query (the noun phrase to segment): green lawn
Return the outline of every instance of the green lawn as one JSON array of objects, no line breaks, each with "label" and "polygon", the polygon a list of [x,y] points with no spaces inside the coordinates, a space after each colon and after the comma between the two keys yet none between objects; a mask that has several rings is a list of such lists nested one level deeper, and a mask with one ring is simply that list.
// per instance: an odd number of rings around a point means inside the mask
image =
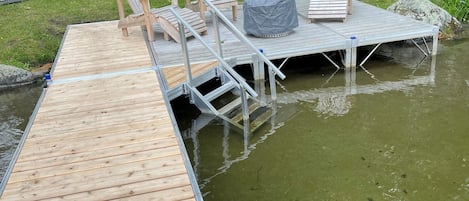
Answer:
[{"label": "green lawn", "polygon": [[397,1],[398,0],[362,0],[362,1],[372,5],[374,5],[381,8],[385,9]]},{"label": "green lawn", "polygon": [[[117,4],[115,0],[27,0],[19,3],[0,6],[0,11],[1,15],[0,22],[0,63],[21,67],[27,69],[40,66],[40,65],[53,62],[67,25],[91,22],[117,19],[118,15]],[[169,1],[161,0],[157,1],[151,1],[152,7],[160,6],[169,4]]]}]

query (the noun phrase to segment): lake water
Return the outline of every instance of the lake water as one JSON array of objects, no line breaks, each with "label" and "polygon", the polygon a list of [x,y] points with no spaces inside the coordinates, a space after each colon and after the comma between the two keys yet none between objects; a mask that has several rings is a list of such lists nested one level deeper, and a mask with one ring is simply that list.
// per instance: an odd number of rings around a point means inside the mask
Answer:
[{"label": "lake water", "polygon": [[29,118],[42,91],[42,86],[39,84],[35,84],[14,89],[0,91],[0,178],[2,178],[4,173],[7,168],[12,156],[23,133],[28,123]]},{"label": "lake water", "polygon": [[287,78],[278,88],[278,112],[272,123],[266,125],[247,139],[217,120],[197,132],[190,129],[183,129],[186,145],[205,201],[274,200],[296,201],[303,200],[376,201],[385,200],[394,201],[469,200],[469,37],[461,40],[441,42],[438,57],[424,59],[418,50],[400,62],[374,59],[364,65],[367,71],[360,68],[335,72],[334,67],[326,66],[319,69],[314,61],[291,62],[286,70]]}]

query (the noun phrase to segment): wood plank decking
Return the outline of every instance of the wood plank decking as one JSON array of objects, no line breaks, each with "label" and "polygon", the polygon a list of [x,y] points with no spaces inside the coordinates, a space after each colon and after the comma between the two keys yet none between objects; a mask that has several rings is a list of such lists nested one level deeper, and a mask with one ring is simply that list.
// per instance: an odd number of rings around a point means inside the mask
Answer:
[{"label": "wood plank decking", "polygon": [[116,21],[69,26],[53,71],[53,82],[45,91],[39,108],[22,147],[2,195],[1,200],[112,200],[116,199],[133,200],[195,200],[198,192],[194,193],[190,178],[191,169],[186,169],[185,158],[180,146],[184,146],[176,135],[166,104],[159,87],[155,71],[151,69],[152,63],[140,28],[130,29],[129,37],[122,37]]},{"label": "wood plank decking", "polygon": [[[186,75],[187,72],[185,66],[172,66],[168,67],[162,68],[162,70],[168,82],[169,87],[172,88],[176,87],[181,84],[187,82]],[[192,75],[197,76],[202,74],[208,70],[212,69],[213,68],[219,64],[219,62],[215,61],[209,61],[204,63],[192,64],[191,67]]]},{"label": "wood plank decking", "polygon": [[[431,25],[378,8],[359,1],[353,1],[352,6],[353,14],[347,16],[347,22],[322,22],[310,23],[308,17],[309,0],[296,0],[299,19],[299,27],[295,28],[292,34],[285,37],[275,38],[259,38],[251,36],[247,36],[250,41],[257,47],[263,49],[266,56],[270,59],[279,59],[294,56],[299,56],[339,50],[344,50],[350,48],[409,39],[435,35],[435,27]],[[180,45],[172,41],[164,41],[162,33],[156,33],[156,39],[153,43],[157,57],[157,63],[164,66],[177,65],[182,65],[182,55]],[[245,45],[236,38],[224,26],[220,26],[222,44],[225,58],[237,58],[239,64],[252,63],[251,58],[252,52],[247,49]],[[189,38],[188,42],[189,54],[192,62],[201,62],[215,59],[200,43],[197,39]],[[202,37],[209,44],[215,46],[214,26],[211,17],[207,17],[208,34]],[[240,31],[244,33],[243,22],[243,12],[238,12],[238,21],[231,21]],[[350,40],[353,35],[356,38],[354,46],[350,46]],[[230,10],[224,10],[225,17],[230,15]],[[242,6],[238,6],[240,10]]]}]

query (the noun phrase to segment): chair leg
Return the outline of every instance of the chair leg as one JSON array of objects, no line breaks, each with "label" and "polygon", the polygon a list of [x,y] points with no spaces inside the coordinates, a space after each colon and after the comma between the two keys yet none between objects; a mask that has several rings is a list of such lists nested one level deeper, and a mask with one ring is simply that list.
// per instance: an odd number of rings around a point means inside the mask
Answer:
[{"label": "chair leg", "polygon": [[170,37],[168,33],[166,32],[163,33],[164,39],[164,40],[169,41],[170,39]]},{"label": "chair leg", "polygon": [[235,5],[233,6],[232,7],[232,15],[233,21],[236,21],[237,19],[237,6]]},{"label": "chair leg", "polygon": [[[120,19],[121,20],[125,18],[125,14],[123,5],[122,0],[117,0],[118,9],[119,13],[119,17]],[[128,29],[126,28],[122,28],[122,30],[123,36],[127,37],[128,35]]]},{"label": "chair leg", "polygon": [[145,20],[145,26],[147,30],[148,34],[148,37],[150,41],[154,41],[155,40],[154,33],[152,25],[151,15],[149,5],[149,1],[147,0],[140,0],[140,2],[143,8]]},{"label": "chair leg", "polygon": [[199,10],[201,19],[205,22],[205,12],[207,9],[205,4],[203,0],[198,0]]},{"label": "chair leg", "polygon": [[348,0],[348,14],[351,15],[352,15],[352,0]]}]

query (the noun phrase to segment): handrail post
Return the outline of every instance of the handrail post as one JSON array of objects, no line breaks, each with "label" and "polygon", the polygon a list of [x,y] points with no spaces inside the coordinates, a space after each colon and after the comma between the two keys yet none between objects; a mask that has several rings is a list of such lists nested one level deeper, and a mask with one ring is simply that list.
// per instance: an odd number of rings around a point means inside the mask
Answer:
[{"label": "handrail post", "polygon": [[211,12],[213,23],[215,27],[214,26],[215,35],[215,39],[217,47],[218,53],[222,59],[223,57],[223,53],[222,49],[220,33],[219,26],[218,17],[214,12],[213,10],[209,11]]},{"label": "handrail post", "polygon": [[273,70],[277,76],[278,76],[282,79],[285,79],[286,76],[263,54],[246,38],[243,33],[236,29],[234,25],[225,16],[208,0],[203,0],[218,17],[224,22],[226,26],[237,38],[243,42],[265,62],[271,70]]},{"label": "handrail post", "polygon": [[[233,70],[226,61],[217,54],[215,50],[208,45],[196,31],[172,8],[170,8],[171,13],[177,18],[179,23],[182,24],[187,27],[188,30],[192,33],[194,37],[198,39],[201,44],[220,62],[224,68],[239,84],[243,86],[252,97],[257,97],[258,95],[246,82],[243,77],[242,77]],[[184,39],[181,39],[181,43],[183,46],[183,50],[185,47],[185,54],[189,54],[187,52],[187,47],[185,39],[184,35],[183,33],[180,38],[184,38]],[[189,60],[188,55],[185,55],[185,61],[189,62]],[[190,71],[190,67],[188,67],[189,69],[188,70]],[[185,65],[188,66],[188,64]]]},{"label": "handrail post", "polygon": [[187,41],[185,35],[185,28],[183,24],[179,21],[178,20],[179,33],[180,31],[181,46],[183,50],[183,59],[186,70],[186,78],[189,85],[190,86],[192,87],[192,76],[190,64],[189,55],[187,45]]}]

